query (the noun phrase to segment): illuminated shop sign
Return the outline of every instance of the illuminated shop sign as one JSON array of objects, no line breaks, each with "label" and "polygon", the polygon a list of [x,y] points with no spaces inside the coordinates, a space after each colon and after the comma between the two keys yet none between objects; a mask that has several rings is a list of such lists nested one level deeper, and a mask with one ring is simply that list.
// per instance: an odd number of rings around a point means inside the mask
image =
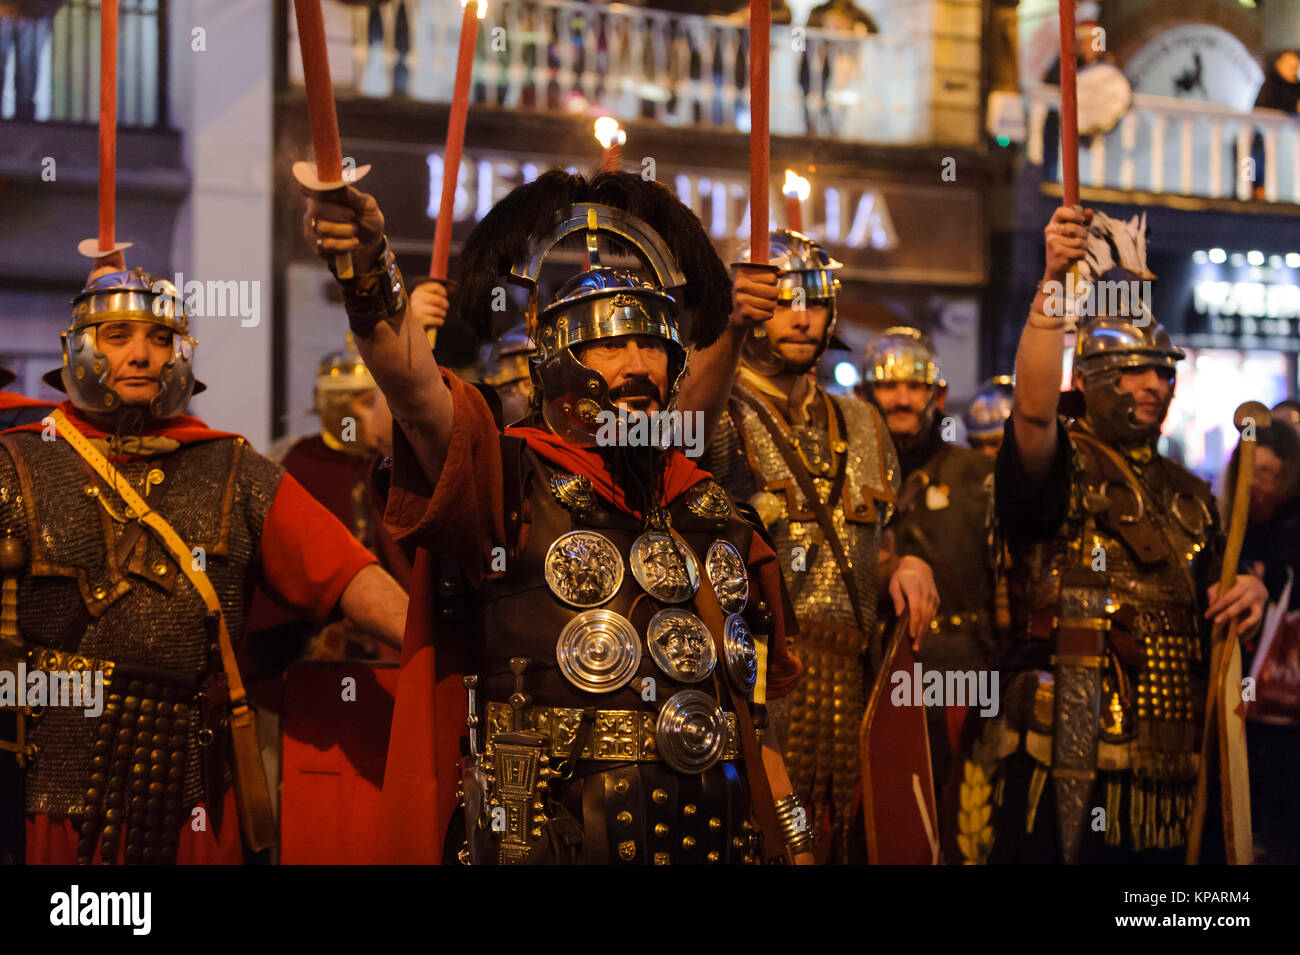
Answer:
[{"label": "illuminated shop sign", "polygon": [[1228,254],[1219,248],[1195,253],[1193,260],[1196,265],[1192,286],[1194,313],[1203,318],[1205,331],[1214,334],[1248,338],[1293,338],[1300,335],[1300,254],[1266,256],[1258,251]]},{"label": "illuminated shop sign", "polygon": [[[805,221],[816,224],[817,236],[837,246],[865,250],[893,250],[900,243],[885,195],[872,185],[831,181],[816,184],[804,205]],[[679,172],[669,180],[678,197],[697,214],[714,240],[748,240],[749,230],[748,178],[728,173]],[[463,161],[459,173],[454,214],[457,222],[481,220],[495,204],[517,186],[535,179],[546,167],[525,159],[486,157]],[[427,154],[429,204],[425,211],[429,219],[435,219],[442,190],[443,160],[439,153]],[[772,207],[775,220],[780,205],[775,183]],[[567,170],[576,173],[580,168],[575,164]]]}]

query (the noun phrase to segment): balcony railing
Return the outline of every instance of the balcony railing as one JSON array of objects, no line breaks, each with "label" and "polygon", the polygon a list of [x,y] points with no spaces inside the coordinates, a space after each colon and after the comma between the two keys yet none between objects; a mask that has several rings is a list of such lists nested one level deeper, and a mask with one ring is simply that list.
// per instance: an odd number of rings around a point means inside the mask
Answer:
[{"label": "balcony railing", "polygon": [[[1300,203],[1300,121],[1277,111],[1261,110],[1244,113],[1216,104],[1137,94],[1128,113],[1108,134],[1081,139],[1079,173],[1081,186],[1211,198]],[[1045,177],[1059,182],[1059,89],[1041,86],[1024,91],[1028,110],[1027,157],[1031,163],[1046,166]]]},{"label": "balcony railing", "polygon": [[[471,100],[476,105],[522,111],[585,115],[609,114],[626,121],[651,121],[670,126],[748,131],[748,27],[725,18],[677,14],[626,5],[555,0],[489,0],[487,15],[480,23]],[[771,127],[774,135],[811,136],[872,143],[919,143],[929,137],[929,59],[918,54],[915,39],[875,35],[858,37],[821,30],[774,26],[771,51]],[[327,33],[336,92],[371,97],[403,96],[422,101],[447,102],[451,97],[461,16],[460,0],[391,0],[366,8],[326,2]],[[295,26],[291,16],[288,60],[290,83],[303,82]]]},{"label": "balcony railing", "polygon": [[[34,15],[0,17],[0,119],[84,123],[98,123],[100,63],[100,5],[98,0],[69,0],[65,4],[49,0],[43,3],[9,5]],[[125,127],[152,127],[166,125],[166,0],[120,0],[118,28],[118,124]]]}]

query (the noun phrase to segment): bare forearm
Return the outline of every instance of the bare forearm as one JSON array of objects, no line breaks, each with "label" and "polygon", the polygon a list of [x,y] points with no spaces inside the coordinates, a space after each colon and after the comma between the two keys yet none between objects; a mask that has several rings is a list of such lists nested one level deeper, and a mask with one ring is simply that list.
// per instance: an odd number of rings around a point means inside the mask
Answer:
[{"label": "bare forearm", "polygon": [[[1041,286],[1022,332],[1015,363],[1016,385],[1013,400],[1013,426],[1022,466],[1031,478],[1040,478],[1046,474],[1054,455],[1057,437],[1056,418],[1059,405],[1062,362],[1064,350],[1064,324],[1059,299],[1053,303]],[[1061,280],[1047,277],[1044,282]],[[1047,312],[1053,312],[1057,317],[1048,317]]]},{"label": "bare forearm", "polygon": [[695,351],[690,356],[687,374],[678,397],[678,406],[684,412],[703,412],[705,443],[711,441],[714,431],[724,412],[732,389],[746,333],[746,329],[730,324],[721,337],[708,348]]},{"label": "bare forearm", "polygon": [[452,395],[440,373],[423,328],[413,317],[409,307],[401,316],[378,323],[368,336],[357,336],[358,347],[367,366],[386,398],[395,420],[403,430],[431,485],[436,484],[450,439],[454,420]]},{"label": "bare forearm", "polygon": [[357,573],[344,589],[339,601],[339,609],[351,623],[385,643],[395,647],[401,646],[408,605],[408,596],[398,583],[377,564],[370,564]]}]

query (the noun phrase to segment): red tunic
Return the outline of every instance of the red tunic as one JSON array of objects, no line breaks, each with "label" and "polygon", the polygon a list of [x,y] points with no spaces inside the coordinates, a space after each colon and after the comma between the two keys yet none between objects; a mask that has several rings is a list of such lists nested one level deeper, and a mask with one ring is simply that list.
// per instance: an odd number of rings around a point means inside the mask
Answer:
[{"label": "red tunic", "polygon": [[[359,571],[376,560],[349,532],[290,475],[284,476],[264,520],[257,556],[248,571],[283,603],[320,624],[331,617],[346,586]],[[233,789],[226,792],[221,833],[219,837],[208,828],[197,832],[189,823],[183,828],[178,849],[178,863],[240,864],[243,860]],[[71,818],[29,814],[27,821],[27,864],[77,864],[77,826]],[[170,438],[184,444],[234,436],[210,430],[200,419],[179,415],[147,435]],[[102,438],[107,436],[79,416],[77,410],[67,401],[58,407],[87,438]],[[38,421],[16,430],[41,430]]]},{"label": "red tunic", "polygon": [[[437,633],[432,599],[436,588],[428,547],[454,559],[473,587],[491,576],[490,557],[493,547],[505,547],[504,497],[499,432],[485,400],[475,388],[442,371],[453,398],[454,422],[444,464],[436,486],[430,485],[401,429],[395,430],[394,475],[385,518],[396,539],[418,544],[376,845],[376,861],[392,864],[424,864],[441,862],[445,830],[456,807],[460,739],[465,730],[466,694],[461,681],[464,668],[455,632]],[[507,432],[525,438],[539,456],[592,479],[596,492],[619,508],[629,510],[598,456],[536,429],[518,428]],[[768,658],[767,692],[772,699],[788,693],[799,677],[799,663],[786,652],[784,614],[778,611]],[[748,560],[751,581],[757,581],[770,608],[782,608],[780,569],[776,557],[759,535],[755,535]],[[711,476],[675,451],[666,472],[666,505],[694,484]]]}]

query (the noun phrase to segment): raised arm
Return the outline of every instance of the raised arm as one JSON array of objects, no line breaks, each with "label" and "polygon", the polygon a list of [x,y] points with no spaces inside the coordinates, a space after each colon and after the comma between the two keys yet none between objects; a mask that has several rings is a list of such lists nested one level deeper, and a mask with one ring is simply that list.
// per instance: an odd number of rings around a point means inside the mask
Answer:
[{"label": "raised arm", "polygon": [[750,270],[740,268],[733,282],[732,313],[728,325],[720,338],[712,346],[692,352],[678,399],[678,407],[684,411],[703,411],[705,416],[705,442],[710,442],[723,413],[732,389],[745,338],[753,326],[772,318],[777,300],[776,274],[768,271]]},{"label": "raised arm", "polygon": [[[350,186],[342,193],[319,194],[304,188],[308,201],[304,222],[307,238],[328,264],[338,252],[351,252],[356,278],[340,282],[351,327],[364,360],[391,407],[394,418],[407,437],[431,485],[438,482],[453,426],[453,406],[451,394],[442,378],[427,339],[424,322],[408,300],[384,233],[384,218],[374,198]],[[424,286],[419,290],[421,306],[445,315],[446,296],[437,286]]]},{"label": "raised arm", "polygon": [[1024,471],[1034,481],[1046,477],[1056,451],[1057,421],[1064,340],[1064,291],[1070,266],[1083,257],[1087,224],[1091,221],[1092,212],[1060,206],[1045,229],[1046,269],[1021,336],[1016,358],[1012,418],[1016,444]]}]

